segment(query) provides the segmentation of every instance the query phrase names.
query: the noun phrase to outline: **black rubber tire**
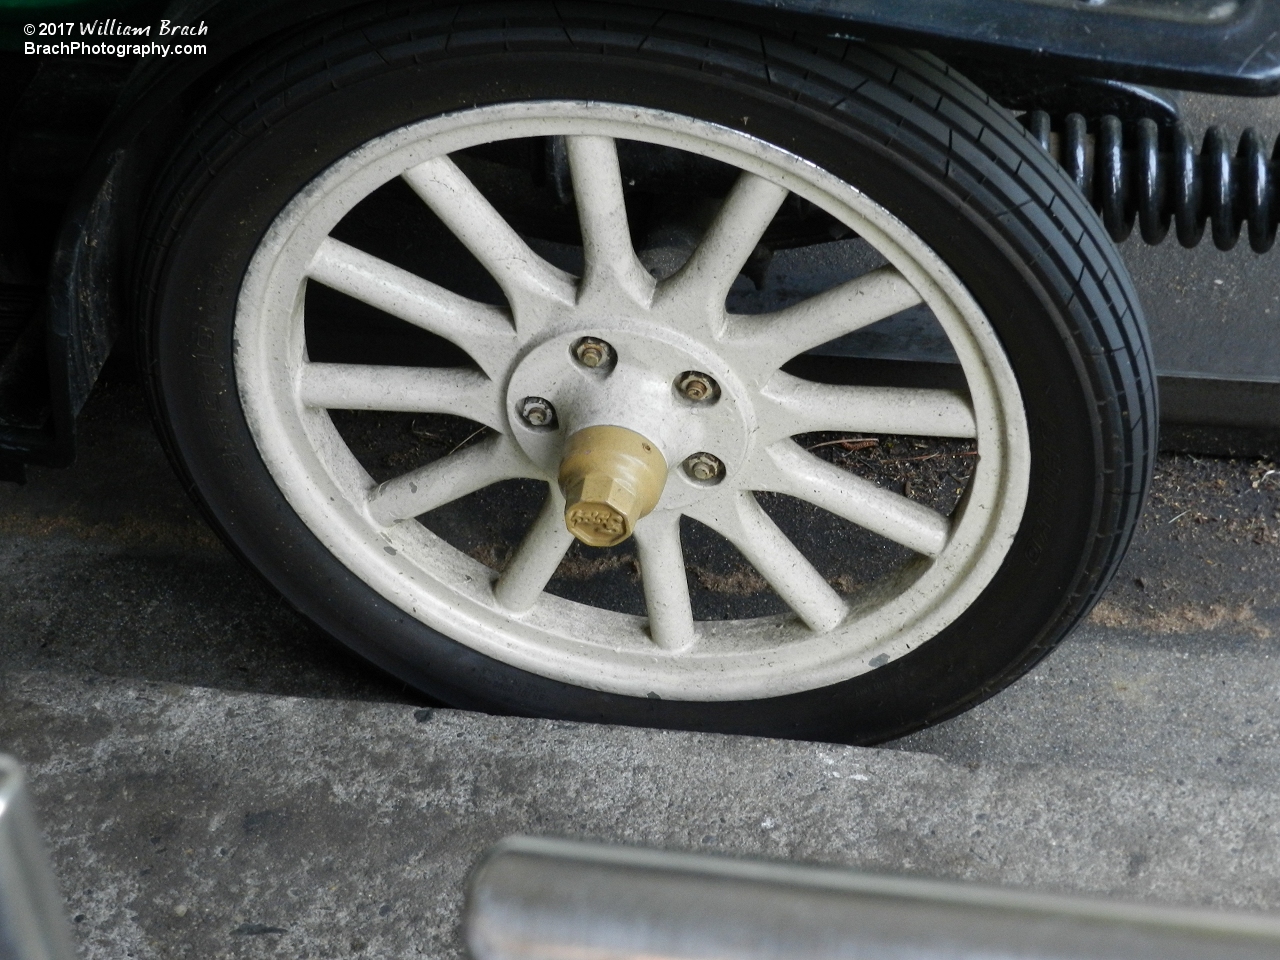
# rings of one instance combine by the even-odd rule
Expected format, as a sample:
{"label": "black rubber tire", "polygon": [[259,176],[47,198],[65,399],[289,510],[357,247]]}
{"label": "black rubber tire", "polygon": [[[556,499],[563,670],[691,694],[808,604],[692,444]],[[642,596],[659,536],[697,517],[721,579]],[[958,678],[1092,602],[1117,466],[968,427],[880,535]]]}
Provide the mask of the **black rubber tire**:
{"label": "black rubber tire", "polygon": [[[1006,112],[933,56],[830,39],[763,33],[718,21],[614,6],[501,3],[393,15],[361,12],[285,41],[214,92],[174,154],[153,195],[141,289],[141,353],[157,420],[178,470],[228,544],[320,628],[403,680],[448,703],[492,711],[617,723],[867,743],[897,736],[952,716],[995,693],[1034,665],[1085,615],[1106,585],[1128,544],[1150,482],[1157,420],[1153,372],[1144,322],[1125,269],[1097,218],[1053,162]],[[242,276],[266,227],[301,187],[360,144],[412,121],[472,105],[551,98],[610,100],[667,109],[742,129],[810,159],[861,189],[925,238],[967,285],[997,329],[1025,395],[1033,458],[1027,514],[1006,562],[979,600],[946,630],[904,658],[832,687],[767,700],[701,703],[632,698],[568,686],[487,658],[408,617],[361,582],[325,550],[287,504],[263,466],[239,406],[232,359],[233,313]]]}

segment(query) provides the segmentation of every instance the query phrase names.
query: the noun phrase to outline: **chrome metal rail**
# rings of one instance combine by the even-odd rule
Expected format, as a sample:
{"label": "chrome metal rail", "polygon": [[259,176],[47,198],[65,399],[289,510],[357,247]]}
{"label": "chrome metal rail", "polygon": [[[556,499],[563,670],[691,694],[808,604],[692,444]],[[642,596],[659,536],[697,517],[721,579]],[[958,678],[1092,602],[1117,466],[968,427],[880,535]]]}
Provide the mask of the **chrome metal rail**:
{"label": "chrome metal rail", "polygon": [[62,900],[49,867],[25,790],[22,769],[12,758],[0,755],[0,960],[70,960],[73,956],[68,935]]}
{"label": "chrome metal rail", "polygon": [[500,844],[473,873],[464,919],[466,943],[475,960],[816,960],[1126,960],[1275,960],[1280,957],[1280,918],[1145,906],[945,882],[864,874],[838,869],[806,867],[517,837]]}

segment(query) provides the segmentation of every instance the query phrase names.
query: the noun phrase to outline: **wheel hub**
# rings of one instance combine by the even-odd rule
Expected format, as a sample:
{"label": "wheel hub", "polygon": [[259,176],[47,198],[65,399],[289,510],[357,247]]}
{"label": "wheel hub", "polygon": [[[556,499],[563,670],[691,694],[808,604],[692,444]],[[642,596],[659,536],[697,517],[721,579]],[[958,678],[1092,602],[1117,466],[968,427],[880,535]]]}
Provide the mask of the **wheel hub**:
{"label": "wheel hub", "polygon": [[636,432],[620,427],[604,425],[584,428],[568,439],[558,478],[566,502],[565,521],[570,533],[588,546],[603,547],[613,546],[630,537],[638,520],[649,513],[658,503],[667,479],[667,464],[655,444]]}
{"label": "wheel hub", "polygon": [[[527,455],[558,483],[566,499],[565,522],[573,536],[592,546],[613,546],[631,535],[637,522],[652,510],[682,508],[706,495],[709,483],[684,469],[674,469],[693,456],[710,454],[720,468],[716,481],[734,477],[746,457],[756,421],[749,393],[722,359],[700,342],[662,326],[638,320],[634,323],[554,334],[530,350],[515,365],[507,389],[507,407],[513,435]],[[555,412],[552,426],[533,424],[523,412],[531,397],[548,404]],[[607,362],[585,363],[582,358],[588,351],[591,360],[607,356]]]}

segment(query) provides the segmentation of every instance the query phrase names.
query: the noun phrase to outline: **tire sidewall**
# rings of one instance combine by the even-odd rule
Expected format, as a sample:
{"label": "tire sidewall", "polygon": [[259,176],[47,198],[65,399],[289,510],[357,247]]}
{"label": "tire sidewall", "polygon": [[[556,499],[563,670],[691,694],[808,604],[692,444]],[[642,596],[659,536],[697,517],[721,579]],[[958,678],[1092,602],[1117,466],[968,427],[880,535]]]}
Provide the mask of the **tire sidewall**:
{"label": "tire sidewall", "polygon": [[[699,73],[657,57],[569,50],[444,56],[387,68],[294,106],[217,158],[216,170],[187,187],[165,231],[172,237],[158,273],[149,339],[151,371],[170,443],[214,522],[230,544],[309,620],[381,667],[448,703],[503,712],[646,725],[870,742],[940,719],[998,689],[1045,653],[1081,614],[1082,567],[1096,533],[1104,461],[1094,382],[1059,266],[1027,249],[1014,230],[946,177],[944,166],[901,140],[883,139],[892,118],[854,106],[837,115],[817,111],[745,76]],[[241,410],[234,368],[234,318],[240,285],[254,251],[274,219],[302,187],[361,144],[401,126],[446,112],[494,103],[544,99],[613,100],[683,113],[745,131],[803,156],[857,187],[912,228],[934,248],[982,306],[1006,349],[1024,397],[1032,454],[1028,505],[1021,529],[1000,570],[979,599],[947,629],[910,654],[867,674],[827,688],[767,700],[697,703],[634,698],[574,687],[528,673],[487,657],[423,625],[371,590],[325,550],[288,505],[263,464]]]}

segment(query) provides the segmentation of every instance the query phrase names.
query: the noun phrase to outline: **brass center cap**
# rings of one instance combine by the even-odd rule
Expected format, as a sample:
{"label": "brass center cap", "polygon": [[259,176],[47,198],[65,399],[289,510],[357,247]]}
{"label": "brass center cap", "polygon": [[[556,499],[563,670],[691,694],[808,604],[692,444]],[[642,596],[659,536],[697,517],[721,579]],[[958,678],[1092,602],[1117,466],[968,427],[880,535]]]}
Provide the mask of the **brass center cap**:
{"label": "brass center cap", "polygon": [[652,511],[661,497],[668,471],[666,462],[656,445],[636,432],[618,426],[593,426],[577,431],[568,438],[557,478],[566,501],[565,522],[570,533],[588,546],[603,547],[616,545],[630,537],[638,520]]}

